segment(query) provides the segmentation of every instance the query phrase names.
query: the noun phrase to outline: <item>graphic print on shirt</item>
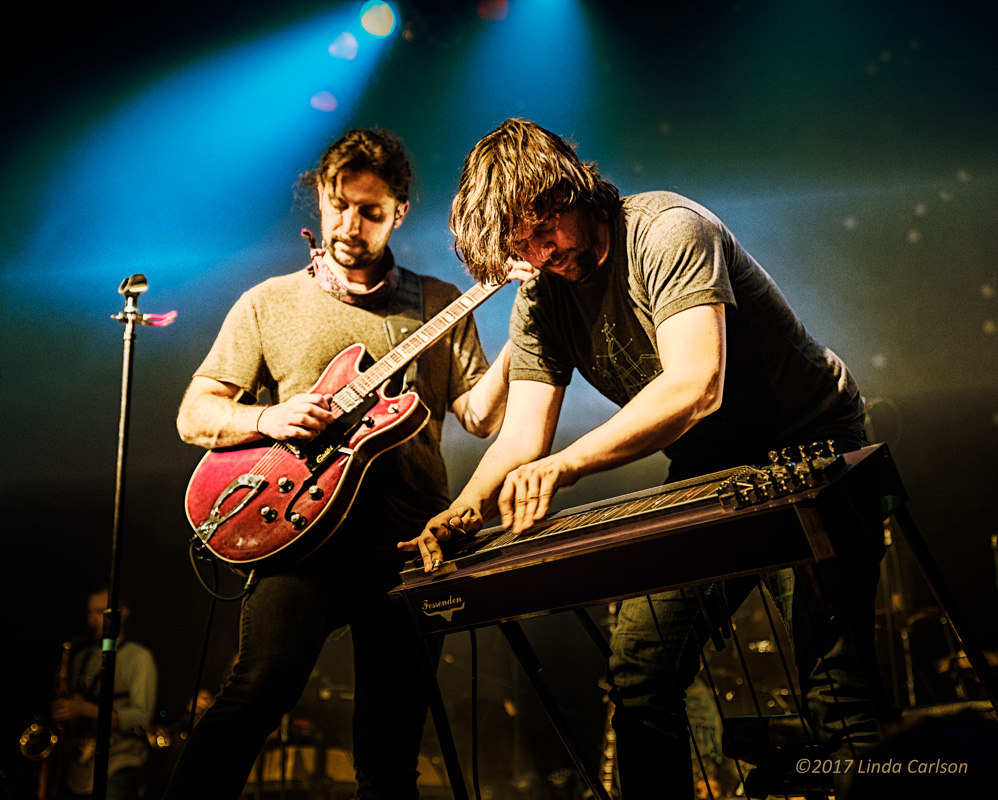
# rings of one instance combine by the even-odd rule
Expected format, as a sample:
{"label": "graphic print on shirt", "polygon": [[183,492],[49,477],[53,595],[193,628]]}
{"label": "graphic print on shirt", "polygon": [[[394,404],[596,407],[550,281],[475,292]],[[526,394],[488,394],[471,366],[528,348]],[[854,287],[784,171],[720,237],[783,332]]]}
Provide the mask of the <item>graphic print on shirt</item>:
{"label": "graphic print on shirt", "polygon": [[655,353],[632,352],[633,336],[624,344],[616,337],[614,330],[617,324],[610,322],[605,314],[601,331],[605,341],[606,355],[597,355],[594,373],[601,381],[603,386],[612,393],[617,403],[622,405],[635,395],[662,371],[660,361]]}

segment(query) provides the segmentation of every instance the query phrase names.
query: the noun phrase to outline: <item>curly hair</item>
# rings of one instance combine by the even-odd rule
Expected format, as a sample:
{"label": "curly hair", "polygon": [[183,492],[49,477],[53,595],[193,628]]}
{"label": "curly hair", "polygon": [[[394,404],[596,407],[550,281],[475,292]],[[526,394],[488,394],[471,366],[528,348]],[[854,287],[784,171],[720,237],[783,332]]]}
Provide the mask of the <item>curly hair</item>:
{"label": "curly hair", "polygon": [[507,258],[514,254],[513,243],[519,224],[535,225],[561,212],[579,205],[584,206],[595,221],[607,221],[621,206],[618,189],[599,176],[594,164],[581,162],[572,145],[528,119],[513,118],[507,120],[480,140],[465,159],[457,195],[453,201],[449,219],[450,229],[455,238],[455,251],[476,279],[497,282],[505,279]]}
{"label": "curly hair", "polygon": [[386,182],[396,200],[401,204],[409,200],[409,187],[412,180],[412,170],[402,142],[397,136],[385,130],[377,129],[353,129],[327,147],[322,154],[317,166],[299,175],[295,185],[295,194],[299,201],[310,207],[315,207],[319,183],[332,180],[341,171],[369,171]]}

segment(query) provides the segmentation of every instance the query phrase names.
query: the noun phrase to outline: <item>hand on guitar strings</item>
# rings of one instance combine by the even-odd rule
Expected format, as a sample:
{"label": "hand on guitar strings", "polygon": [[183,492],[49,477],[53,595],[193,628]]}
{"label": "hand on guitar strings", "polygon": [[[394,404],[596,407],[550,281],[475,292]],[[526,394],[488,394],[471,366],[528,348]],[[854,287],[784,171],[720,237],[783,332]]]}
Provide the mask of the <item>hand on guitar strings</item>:
{"label": "hand on guitar strings", "polygon": [[285,402],[262,408],[257,419],[256,431],[262,435],[275,440],[284,440],[295,439],[309,441],[319,435],[336,417],[331,410],[332,394],[304,393],[293,396]]}

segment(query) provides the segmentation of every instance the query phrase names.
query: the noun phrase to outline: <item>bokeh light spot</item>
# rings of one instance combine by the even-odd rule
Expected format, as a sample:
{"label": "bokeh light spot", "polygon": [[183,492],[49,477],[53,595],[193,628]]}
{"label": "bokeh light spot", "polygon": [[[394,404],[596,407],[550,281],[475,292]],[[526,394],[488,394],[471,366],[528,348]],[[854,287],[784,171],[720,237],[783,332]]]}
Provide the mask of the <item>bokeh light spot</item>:
{"label": "bokeh light spot", "polygon": [[335,96],[329,91],[323,90],[313,95],[310,100],[310,104],[314,109],[325,112],[333,112],[338,106],[338,102]]}
{"label": "bokeh light spot", "polygon": [[479,0],[477,7],[477,11],[480,18],[491,21],[501,21],[507,18],[509,11],[509,4],[508,0]]}
{"label": "bokeh light spot", "polygon": [[328,51],[331,56],[351,61],[356,59],[358,52],[358,43],[356,37],[351,33],[347,31],[340,34],[329,46]]}
{"label": "bokeh light spot", "polygon": [[396,24],[396,16],[391,6],[387,3],[380,0],[368,0],[361,8],[360,17],[363,28],[372,35],[381,38],[389,36],[394,31]]}

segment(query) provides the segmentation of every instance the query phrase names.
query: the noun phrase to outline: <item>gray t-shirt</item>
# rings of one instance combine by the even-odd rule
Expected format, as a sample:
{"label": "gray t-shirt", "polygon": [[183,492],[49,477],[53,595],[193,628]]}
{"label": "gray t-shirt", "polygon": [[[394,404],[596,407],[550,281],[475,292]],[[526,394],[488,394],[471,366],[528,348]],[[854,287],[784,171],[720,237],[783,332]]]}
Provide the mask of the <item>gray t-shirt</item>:
{"label": "gray t-shirt", "polygon": [[[305,269],[292,274],[271,278],[244,293],[230,311],[209,354],[194,374],[238,386],[254,399],[267,389],[274,404],[311,389],[335,355],[360,341],[374,359],[381,359],[391,348],[385,323],[387,316],[403,313],[395,298],[385,308],[369,310],[343,303],[323,290]],[[387,512],[392,523],[417,527],[448,504],[447,474],[440,448],[444,415],[455,399],[473,386],[488,367],[473,319],[469,314],[419,357],[415,390],[430,412],[430,420],[416,436],[376,458],[365,477],[350,517],[376,509]],[[429,276],[418,276],[422,287],[424,319],[429,319],[461,294],[453,285]]]}
{"label": "gray t-shirt", "polygon": [[672,315],[698,305],[722,303],[726,306],[726,365],[723,406],[666,449],[666,453],[683,473],[696,473],[763,459],[768,449],[838,435],[856,435],[862,432],[862,403],[858,388],[840,358],[808,334],[772,279],[710,210],[670,192],[652,192],[623,198],[623,207],[611,222],[611,243],[607,261],[589,281],[573,285],[547,274],[537,274],[522,286],[515,301],[510,325],[512,348],[510,379],[539,381],[561,386],[568,385],[574,368],[609,400],[623,406],[661,371],[655,329]]}

